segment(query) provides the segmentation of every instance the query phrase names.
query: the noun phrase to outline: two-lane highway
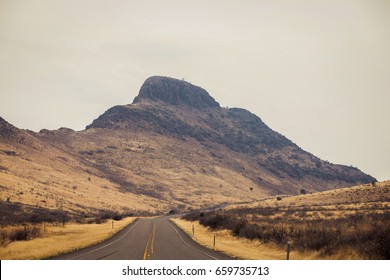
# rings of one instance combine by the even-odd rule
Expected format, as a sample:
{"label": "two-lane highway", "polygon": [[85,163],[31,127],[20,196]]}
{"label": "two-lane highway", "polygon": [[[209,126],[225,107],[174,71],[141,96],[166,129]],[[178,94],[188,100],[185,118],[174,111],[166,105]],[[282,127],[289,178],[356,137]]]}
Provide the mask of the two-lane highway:
{"label": "two-lane highway", "polygon": [[118,260],[183,260],[232,259],[232,258],[218,252],[211,250],[200,245],[195,242],[166,217],[160,217],[152,219],[139,219],[128,226],[109,239],[97,245],[52,258],[53,259],[71,259],[82,260],[95,259]]}

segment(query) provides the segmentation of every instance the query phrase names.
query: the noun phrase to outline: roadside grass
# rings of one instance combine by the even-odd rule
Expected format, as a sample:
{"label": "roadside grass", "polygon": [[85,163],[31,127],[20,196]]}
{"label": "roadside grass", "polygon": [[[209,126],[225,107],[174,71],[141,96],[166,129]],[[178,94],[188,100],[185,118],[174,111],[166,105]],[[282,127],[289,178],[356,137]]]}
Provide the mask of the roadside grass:
{"label": "roadside grass", "polygon": [[313,207],[308,207],[304,209],[286,209],[274,207],[275,208],[241,208],[224,211],[200,212],[195,212],[188,214],[182,218],[190,222],[196,222],[214,232],[226,229],[234,237],[261,242],[261,244],[274,246],[282,250],[290,240],[293,252],[298,252],[294,259],[307,259],[309,254],[313,259],[390,259],[390,226],[388,222],[390,213],[385,208],[381,211],[356,211],[335,217],[333,212],[329,212]]}
{"label": "roadside grass", "polygon": [[[4,247],[0,247],[0,260],[22,259],[25,260],[42,259],[73,251],[99,243],[107,239],[126,226],[133,222],[136,218],[132,217],[128,217],[118,221],[114,221],[114,228],[112,228],[112,221],[110,220],[100,224],[87,224],[69,223],[64,226],[61,224],[53,224],[39,225],[43,228],[39,229],[42,233],[41,236],[31,240],[15,241]],[[1,230],[16,230],[15,227],[6,227]]]}
{"label": "roadside grass", "polygon": [[301,256],[295,255],[294,259],[341,259],[345,260],[368,259],[390,259],[390,194],[390,180],[378,183],[295,196],[278,196],[270,197],[251,203],[232,205],[220,210],[208,212],[202,212],[196,211],[188,214],[184,217],[187,221],[200,224],[213,232],[228,230],[233,237],[257,241],[264,245],[271,245],[281,249],[285,249],[287,241],[291,242],[292,253],[301,252]]}
{"label": "roadside grass", "polygon": [[[281,260],[286,259],[286,250],[272,243],[263,243],[258,240],[252,240],[235,236],[228,230],[213,230],[203,226],[197,221],[189,221],[181,219],[171,219],[172,221],[196,242],[204,246],[221,252],[239,259],[256,260]],[[301,260],[308,259],[317,259],[318,255],[314,252],[301,252],[292,250],[290,254],[290,259],[297,259]],[[216,245],[214,249],[213,245],[214,234],[216,237]],[[192,234],[192,225],[195,229],[195,235]]]}

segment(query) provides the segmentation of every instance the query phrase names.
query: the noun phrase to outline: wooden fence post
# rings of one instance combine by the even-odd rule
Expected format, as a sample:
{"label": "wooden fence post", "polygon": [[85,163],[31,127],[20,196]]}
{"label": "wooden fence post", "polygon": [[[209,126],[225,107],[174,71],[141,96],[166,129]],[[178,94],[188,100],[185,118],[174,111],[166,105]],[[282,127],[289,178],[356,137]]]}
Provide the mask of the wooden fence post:
{"label": "wooden fence post", "polygon": [[287,243],[287,258],[285,259],[289,260],[290,254],[290,247],[291,243],[289,240]]}

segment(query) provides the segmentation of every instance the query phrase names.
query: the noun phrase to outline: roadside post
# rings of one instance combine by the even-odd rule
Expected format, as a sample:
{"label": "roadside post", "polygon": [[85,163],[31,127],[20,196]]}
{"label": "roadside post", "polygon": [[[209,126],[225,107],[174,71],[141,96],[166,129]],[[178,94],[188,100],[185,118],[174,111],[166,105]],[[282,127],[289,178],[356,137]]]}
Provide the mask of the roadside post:
{"label": "roadside post", "polygon": [[289,240],[287,243],[287,258],[285,259],[289,260],[290,254],[290,249],[291,243]]}

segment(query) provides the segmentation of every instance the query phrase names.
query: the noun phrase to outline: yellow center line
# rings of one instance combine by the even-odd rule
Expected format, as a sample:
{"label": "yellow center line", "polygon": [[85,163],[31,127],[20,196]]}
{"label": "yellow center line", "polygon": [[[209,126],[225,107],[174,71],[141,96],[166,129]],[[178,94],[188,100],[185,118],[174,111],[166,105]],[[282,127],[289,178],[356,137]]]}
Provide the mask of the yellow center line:
{"label": "yellow center line", "polygon": [[153,221],[153,227],[152,231],[149,236],[144,252],[144,254],[143,259],[146,260],[148,256],[148,255],[149,243],[150,245],[150,254],[149,256],[153,254],[154,252],[154,242],[156,227],[155,228],[155,224]]}
{"label": "yellow center line", "polygon": [[153,255],[154,251],[154,241],[156,228],[154,222],[153,223],[153,234],[151,246],[151,252]]}
{"label": "yellow center line", "polygon": [[146,245],[144,253],[143,260],[146,260],[147,256],[148,247],[152,236],[152,233],[150,233],[147,244]]}

